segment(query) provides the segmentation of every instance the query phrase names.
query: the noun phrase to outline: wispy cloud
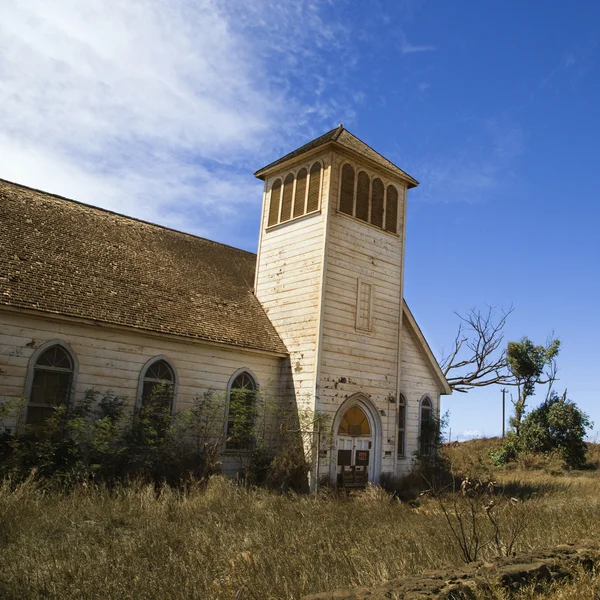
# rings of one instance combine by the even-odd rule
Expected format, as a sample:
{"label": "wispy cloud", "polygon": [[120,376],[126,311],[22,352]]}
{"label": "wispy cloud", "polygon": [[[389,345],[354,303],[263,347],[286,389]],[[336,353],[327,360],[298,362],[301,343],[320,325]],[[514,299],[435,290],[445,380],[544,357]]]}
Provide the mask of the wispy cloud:
{"label": "wispy cloud", "polygon": [[[345,44],[344,28],[330,25],[321,17],[318,3],[304,0],[283,7],[271,0],[246,2],[198,0],[192,3],[181,0],[100,0],[48,2],[41,0],[23,0],[5,7],[0,25],[0,122],[4,123],[0,136],[0,176],[154,221],[206,235],[217,235],[223,223],[237,215],[238,225],[243,221],[243,204],[260,202],[260,186],[248,175],[279,149],[287,148],[299,132],[333,126],[343,111],[334,101],[305,91],[314,87],[310,74],[322,72],[321,47]],[[282,63],[293,65],[297,80],[306,79],[306,88],[280,76]]]}
{"label": "wispy cloud", "polygon": [[423,183],[420,189],[420,199],[430,202],[478,202],[492,193],[500,192],[511,180],[511,172],[515,160],[525,149],[525,133],[520,124],[503,115],[482,119],[468,119],[458,120],[454,125],[456,132],[435,138],[453,141],[459,138],[461,142],[452,147],[441,146],[434,149],[428,146],[425,149],[426,155],[419,162],[417,170]]}
{"label": "wispy cloud", "polygon": [[402,55],[405,55],[415,53],[436,51],[436,47],[432,45],[428,44],[413,44],[409,42],[405,34],[401,31],[400,37],[401,41],[400,48]]}

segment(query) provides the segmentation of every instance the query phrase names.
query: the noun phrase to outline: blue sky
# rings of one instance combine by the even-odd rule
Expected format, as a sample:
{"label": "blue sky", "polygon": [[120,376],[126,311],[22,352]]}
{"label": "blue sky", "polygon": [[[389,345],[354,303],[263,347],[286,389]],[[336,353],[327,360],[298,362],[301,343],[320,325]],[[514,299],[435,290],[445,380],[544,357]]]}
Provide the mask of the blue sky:
{"label": "blue sky", "polygon": [[[406,297],[436,355],[452,343],[458,321],[453,313],[487,305],[515,309],[506,328],[507,340],[526,335],[540,344],[552,333],[563,341],[558,384],[600,425],[596,368],[599,328],[596,306],[600,289],[598,266],[600,95],[599,41],[600,6],[593,1],[496,2],[358,1],[168,0],[58,0],[23,0],[3,8],[0,34],[0,177],[9,179],[255,251],[262,189],[251,173],[284,153],[341,123],[422,182],[409,196],[406,266]],[[444,399],[453,435],[497,434],[501,429],[500,391],[490,388]]]}

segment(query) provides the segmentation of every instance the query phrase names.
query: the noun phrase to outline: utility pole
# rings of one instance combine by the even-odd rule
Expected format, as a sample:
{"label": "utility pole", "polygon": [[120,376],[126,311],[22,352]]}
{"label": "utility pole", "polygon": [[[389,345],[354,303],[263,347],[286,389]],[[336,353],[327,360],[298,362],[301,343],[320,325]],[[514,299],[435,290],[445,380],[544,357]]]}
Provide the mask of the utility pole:
{"label": "utility pole", "polygon": [[505,436],[505,396],[507,392],[508,391],[504,388],[501,390],[502,394],[502,438],[506,437]]}

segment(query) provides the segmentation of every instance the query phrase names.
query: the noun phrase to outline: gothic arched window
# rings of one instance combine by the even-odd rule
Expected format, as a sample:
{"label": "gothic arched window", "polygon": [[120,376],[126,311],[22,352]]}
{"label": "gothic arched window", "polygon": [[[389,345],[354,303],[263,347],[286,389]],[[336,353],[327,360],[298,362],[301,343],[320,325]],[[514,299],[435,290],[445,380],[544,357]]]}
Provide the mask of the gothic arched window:
{"label": "gothic arched window", "polygon": [[429,455],[432,453],[435,437],[434,429],[435,425],[433,417],[433,410],[432,403],[429,397],[425,396],[421,401],[420,406],[420,426],[419,449],[419,454],[424,456]]}
{"label": "gothic arched window", "polygon": [[31,389],[29,393],[26,424],[39,424],[44,422],[52,413],[55,408],[61,405],[69,405],[75,370],[73,358],[68,350],[60,344],[54,344],[45,349],[35,360],[31,382]]}
{"label": "gothic arched window", "polygon": [[228,399],[225,448],[229,450],[244,450],[251,449],[254,444],[254,428],[256,411],[257,389],[257,383],[253,376],[245,370],[236,375],[231,384],[229,390]]}
{"label": "gothic arched window", "polygon": [[153,409],[171,412],[173,407],[176,379],[174,370],[167,360],[161,357],[157,357],[147,363],[143,369],[141,375],[140,382],[139,409]]}

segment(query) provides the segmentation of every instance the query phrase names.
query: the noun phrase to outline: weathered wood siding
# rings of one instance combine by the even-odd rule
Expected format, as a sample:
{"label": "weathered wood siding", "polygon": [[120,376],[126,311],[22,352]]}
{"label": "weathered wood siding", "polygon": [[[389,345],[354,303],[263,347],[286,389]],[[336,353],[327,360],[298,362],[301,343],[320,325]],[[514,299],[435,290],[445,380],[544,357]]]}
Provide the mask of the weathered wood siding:
{"label": "weathered wood siding", "polygon": [[[389,402],[396,397],[398,365],[398,331],[401,306],[402,258],[402,224],[399,220],[399,234],[395,235],[357,219],[338,212],[340,169],[346,160],[342,155],[335,153],[331,181],[325,285],[323,300],[324,304],[319,372],[318,409],[331,417],[332,422],[341,403],[351,395],[360,392],[370,398],[380,414],[382,429],[382,472],[393,472],[396,411],[394,402]],[[358,280],[372,285],[371,331],[367,333],[356,329]],[[399,211],[402,216],[404,198],[402,182],[393,181],[401,193]],[[384,181],[389,180],[368,167],[369,174],[380,176]],[[349,160],[356,167],[361,165],[355,160]]]}
{"label": "weathered wood siding", "polygon": [[59,320],[50,315],[41,317],[30,314],[0,310],[0,402],[21,398],[24,394],[29,361],[36,348],[47,341],[60,340],[70,345],[79,363],[75,389],[75,399],[81,399],[86,389],[94,388],[102,392],[110,388],[116,394],[130,398],[133,405],[137,396],[140,371],[147,361],[159,355],[165,355],[177,371],[177,390],[174,410],[183,410],[192,407],[196,395],[212,389],[224,396],[229,382],[234,372],[244,368],[252,371],[265,395],[277,396],[282,359],[275,356],[208,345],[198,342],[179,341],[132,330],[120,330]]}
{"label": "weathered wood siding", "polygon": [[400,382],[400,389],[406,401],[406,425],[405,434],[406,440],[405,457],[398,460],[396,471],[399,474],[409,473],[414,462],[415,454],[418,450],[419,427],[420,417],[420,402],[424,395],[428,395],[432,402],[434,409],[439,416],[440,398],[439,384],[433,374],[431,365],[412,329],[405,318],[402,327],[401,373]]}
{"label": "weathered wood siding", "polygon": [[329,180],[329,152],[294,165],[293,171],[308,167],[319,159],[324,163],[323,182],[321,190],[320,211],[268,228],[269,191],[274,180],[278,178],[282,179],[293,169],[287,169],[270,177],[266,183],[260,245],[258,255],[255,293],[290,353],[289,368],[283,375],[284,385],[290,395],[294,395],[299,406],[310,408],[314,407],[315,383],[315,360],[323,266],[325,218],[327,208]]}

